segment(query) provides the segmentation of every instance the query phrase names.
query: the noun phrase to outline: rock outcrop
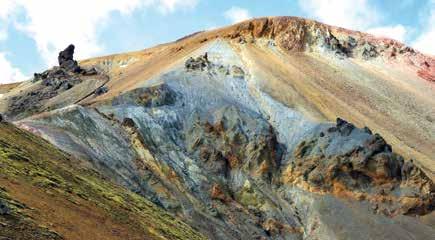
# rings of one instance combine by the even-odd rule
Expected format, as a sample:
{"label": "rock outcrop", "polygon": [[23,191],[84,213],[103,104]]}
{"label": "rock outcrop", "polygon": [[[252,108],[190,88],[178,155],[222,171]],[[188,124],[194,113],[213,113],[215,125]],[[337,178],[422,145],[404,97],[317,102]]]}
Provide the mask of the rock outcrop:
{"label": "rock outcrop", "polygon": [[[249,172],[251,176],[256,176],[261,177],[270,182],[279,167],[282,152],[278,143],[273,129],[265,120],[253,113],[241,111],[234,106],[227,106],[215,111],[211,116],[202,118],[193,113],[187,131],[186,144],[189,153],[200,159],[208,172],[225,177],[231,176],[230,172],[237,169]],[[212,119],[211,123],[208,119]]]}
{"label": "rock outcrop", "polygon": [[388,215],[396,215],[400,214],[411,215],[423,215],[433,211],[435,206],[435,187],[432,181],[411,161],[404,162],[404,158],[393,152],[391,146],[378,134],[373,134],[368,128],[360,129],[344,120],[338,118],[335,126],[328,128],[317,135],[307,139],[300,143],[294,153],[294,159],[284,181],[297,182],[307,182],[309,190],[323,192],[329,192],[344,197],[350,197],[358,200],[370,202],[375,211]]}
{"label": "rock outcrop", "polygon": [[[101,81],[107,77],[103,74],[99,74],[97,70],[93,67],[89,68],[82,68],[74,58],[74,45],[69,45],[66,49],[60,52],[58,57],[59,65],[40,73],[35,73],[32,80],[33,86],[10,97],[8,108],[5,114],[13,119],[20,118],[44,111],[51,107],[44,106],[49,101],[83,83],[93,78]],[[79,91],[94,91],[100,95],[107,92],[107,87],[102,87],[95,90],[84,89]],[[79,95],[83,97],[89,94],[81,92]]]}
{"label": "rock outcrop", "polygon": [[62,93],[71,89],[75,86],[83,82],[83,80],[81,76],[73,72],[61,67],[55,67],[40,74],[35,73],[33,82],[36,82],[36,87],[24,94],[20,94],[12,97],[7,114],[11,116],[16,116],[27,112],[27,114],[33,114],[42,110],[44,101],[46,101],[55,97]]}
{"label": "rock outcrop", "polygon": [[210,66],[210,61],[208,60],[208,56],[206,52],[205,54],[196,58],[189,58],[185,63],[185,68],[189,70],[199,70],[203,71],[204,70],[209,66]]}
{"label": "rock outcrop", "polygon": [[75,46],[71,43],[67,48],[60,52],[59,53],[58,59],[59,67],[68,71],[75,73],[77,73],[88,76],[98,74],[98,72],[95,68],[85,69],[79,66],[78,62],[74,59],[74,54]]}
{"label": "rock outcrop", "polygon": [[78,64],[77,61],[74,60],[74,54],[75,46],[71,44],[67,47],[67,48],[60,52],[59,51],[58,62],[60,67],[69,71],[80,73],[81,69]]}

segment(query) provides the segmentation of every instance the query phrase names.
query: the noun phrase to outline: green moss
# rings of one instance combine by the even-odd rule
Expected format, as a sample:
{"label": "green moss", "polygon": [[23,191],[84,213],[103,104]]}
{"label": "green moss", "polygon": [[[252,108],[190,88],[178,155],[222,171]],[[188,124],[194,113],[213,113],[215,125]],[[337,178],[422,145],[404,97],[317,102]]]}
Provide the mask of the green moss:
{"label": "green moss", "polygon": [[63,195],[67,200],[76,197],[92,202],[97,206],[106,211],[116,222],[128,224],[134,229],[141,229],[153,238],[178,239],[205,239],[204,237],[182,222],[137,194],[131,192],[104,179],[93,170],[78,168],[78,162],[57,149],[44,140],[25,131],[18,129],[10,124],[0,124],[0,175],[10,179],[19,179],[30,183],[48,192],[54,192],[58,195]]}

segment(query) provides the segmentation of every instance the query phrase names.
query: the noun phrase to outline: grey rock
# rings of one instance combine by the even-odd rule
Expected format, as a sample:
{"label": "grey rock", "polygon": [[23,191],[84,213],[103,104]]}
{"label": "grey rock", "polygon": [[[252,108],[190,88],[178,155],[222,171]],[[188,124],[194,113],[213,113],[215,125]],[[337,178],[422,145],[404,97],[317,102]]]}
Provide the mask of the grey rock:
{"label": "grey rock", "polygon": [[109,91],[108,87],[104,86],[97,88],[94,92],[95,95],[99,96],[104,94],[108,92]]}
{"label": "grey rock", "polygon": [[82,69],[82,75],[87,76],[97,75],[98,74],[98,70],[94,67],[87,69]]}
{"label": "grey rock", "polygon": [[[335,131],[327,131],[322,138],[317,134],[307,138],[299,144],[294,153],[295,160],[292,169],[292,175],[300,175],[303,180],[316,187],[329,191],[334,191],[334,186],[338,182],[352,195],[362,194],[366,197],[376,199],[376,194],[398,198],[408,197],[405,192],[412,190],[415,194],[404,203],[399,202],[391,203],[378,202],[379,207],[378,211],[383,211],[386,215],[397,214],[411,214],[423,215],[432,211],[435,200],[433,191],[434,187],[433,183],[423,172],[413,165],[411,161],[405,163],[403,157],[393,152],[390,145],[378,134],[373,134],[365,129],[360,129],[341,119],[337,119],[336,126],[327,128]],[[411,177],[413,181],[406,181]]]}
{"label": "grey rock", "polygon": [[6,203],[3,199],[0,199],[0,215],[9,215],[11,211],[10,210],[10,209]]}
{"label": "grey rock", "polygon": [[124,118],[124,120],[122,122],[122,126],[132,128],[136,128],[136,125],[133,119],[129,118]]}
{"label": "grey rock", "polygon": [[188,70],[198,70],[202,71],[206,69],[210,64],[210,61],[208,60],[208,56],[206,52],[205,54],[196,58],[189,58],[185,63],[185,68]]}
{"label": "grey rock", "polygon": [[367,60],[373,58],[377,57],[380,54],[377,51],[375,46],[371,44],[366,42],[362,47],[362,54],[363,58]]}
{"label": "grey rock", "polygon": [[58,62],[60,67],[73,72],[80,72],[81,69],[80,68],[78,65],[77,61],[74,60],[74,54],[75,46],[72,44],[70,44],[67,48],[60,52],[59,51]]}

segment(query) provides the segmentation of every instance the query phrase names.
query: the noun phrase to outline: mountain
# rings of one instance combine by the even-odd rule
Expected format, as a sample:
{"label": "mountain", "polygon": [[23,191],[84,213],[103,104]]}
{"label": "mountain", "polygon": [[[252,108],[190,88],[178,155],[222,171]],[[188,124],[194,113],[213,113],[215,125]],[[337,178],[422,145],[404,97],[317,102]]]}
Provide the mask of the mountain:
{"label": "mountain", "polygon": [[[184,232],[187,228],[191,237],[197,232],[210,239],[430,239],[435,235],[434,193],[435,158],[435,59],[398,42],[295,17],[258,18],[216,30],[196,33],[176,41],[141,51],[101,57],[78,62],[73,59],[74,45],[59,53],[59,66],[35,75],[32,80],[18,85],[1,87],[0,109],[4,119],[22,129],[19,133],[53,145],[75,161],[59,158],[60,164],[68,164],[72,169],[79,166],[102,177],[94,179],[99,190],[132,195],[139,201],[151,202],[158,207],[144,212],[167,212],[180,224],[169,226],[171,231]],[[99,195],[89,201],[106,210],[124,206],[99,204]],[[143,211],[139,208],[129,214],[140,224]],[[39,189],[44,194],[65,199],[63,195]],[[54,151],[51,145],[39,150],[50,155]],[[30,186],[37,189],[42,187],[30,179]],[[79,239],[74,236],[58,234],[60,238]],[[4,165],[15,159],[5,155]],[[162,238],[171,239],[179,236],[162,234]],[[29,165],[22,178],[28,178]],[[65,184],[79,184],[65,179]],[[134,230],[125,234],[141,234]],[[162,231],[147,231],[158,235]],[[150,221],[160,227],[158,220]],[[71,171],[70,176],[81,174]],[[55,158],[50,163],[57,166]],[[92,216],[80,216],[86,220]]]}
{"label": "mountain", "polygon": [[90,169],[81,161],[70,155],[66,154],[42,139],[18,128],[11,124],[3,122],[0,126],[0,232],[0,239],[138,239],[206,239],[202,235],[154,204],[120,186],[114,184],[100,174]]}

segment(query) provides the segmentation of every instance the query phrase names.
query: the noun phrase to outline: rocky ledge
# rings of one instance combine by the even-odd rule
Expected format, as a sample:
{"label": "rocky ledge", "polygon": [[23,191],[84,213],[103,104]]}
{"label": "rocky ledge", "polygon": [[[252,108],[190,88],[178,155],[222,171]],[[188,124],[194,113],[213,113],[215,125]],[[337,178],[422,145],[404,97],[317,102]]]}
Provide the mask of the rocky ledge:
{"label": "rocky ledge", "polygon": [[[10,97],[8,109],[5,115],[13,119],[18,117],[19,118],[47,110],[44,105],[48,101],[80,84],[90,77],[98,78],[103,73],[99,73],[96,68],[84,68],[80,66],[76,60],[74,60],[74,51],[75,47],[71,44],[64,50],[60,52],[58,58],[59,66],[56,66],[41,73],[35,73],[30,86],[20,93]],[[104,92],[99,93],[103,94]]]}
{"label": "rocky ledge", "polygon": [[317,135],[306,139],[300,143],[294,153],[293,162],[284,176],[284,181],[300,184],[311,191],[331,193],[340,196],[370,202],[374,211],[390,216],[401,214],[410,215],[422,215],[432,212],[435,206],[435,187],[432,181],[415,165],[412,160],[405,162],[403,157],[393,152],[391,146],[378,134],[372,134],[371,130],[367,128],[360,129],[344,120],[338,118],[335,126],[328,128]]}
{"label": "rocky ledge", "polygon": [[234,41],[239,44],[255,44],[258,40],[265,39],[273,41],[272,45],[289,52],[301,52],[305,51],[312,52],[330,53],[341,58],[354,58],[366,60],[382,59],[387,62],[394,61],[401,61],[413,68],[420,77],[432,83],[435,81],[435,60],[432,56],[427,56],[395,40],[383,38],[377,38],[373,35],[332,26],[311,20],[295,17],[265,17],[242,22],[229,27],[214,31],[208,34],[204,33],[198,33],[186,39],[194,38],[201,43],[216,38],[226,38]]}

